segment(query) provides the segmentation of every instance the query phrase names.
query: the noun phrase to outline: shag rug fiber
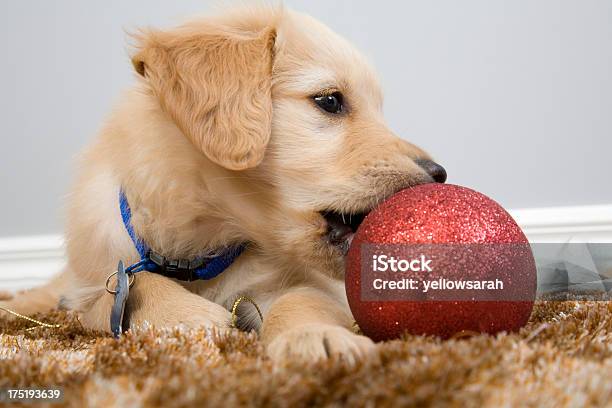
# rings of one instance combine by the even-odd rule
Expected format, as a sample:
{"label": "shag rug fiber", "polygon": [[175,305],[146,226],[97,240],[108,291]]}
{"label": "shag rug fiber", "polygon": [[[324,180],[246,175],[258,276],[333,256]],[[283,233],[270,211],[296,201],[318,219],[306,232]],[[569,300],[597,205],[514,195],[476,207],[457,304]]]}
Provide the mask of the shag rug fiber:
{"label": "shag rug fiber", "polygon": [[40,328],[26,332],[31,323],[0,318],[0,387],[65,387],[65,405],[77,407],[88,406],[168,406],[172,407],[195,406],[227,407],[238,406],[269,406],[290,407],[315,406],[461,406],[471,407],[526,406],[558,407],[563,406],[612,406],[612,301],[581,301],[541,302],[536,304],[530,323],[520,333],[491,336],[484,335],[447,341],[427,337],[413,336],[379,344],[376,357],[352,366],[333,359],[305,364],[290,361],[277,365],[266,358],[255,334],[235,330],[223,333],[201,330],[146,328],[117,340],[106,335],[85,330],[74,314],[59,312],[38,316],[41,320],[62,324],[61,328]]}

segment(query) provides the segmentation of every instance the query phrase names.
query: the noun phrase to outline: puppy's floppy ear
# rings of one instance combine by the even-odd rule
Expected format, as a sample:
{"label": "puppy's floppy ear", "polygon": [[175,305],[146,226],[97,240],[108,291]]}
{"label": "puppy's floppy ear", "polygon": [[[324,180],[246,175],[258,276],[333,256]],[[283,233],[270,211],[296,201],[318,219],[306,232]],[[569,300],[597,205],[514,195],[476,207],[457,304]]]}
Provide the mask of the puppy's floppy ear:
{"label": "puppy's floppy ear", "polygon": [[159,32],[151,31],[140,37],[141,45],[132,62],[137,72],[144,77],[159,100],[163,109],[171,116],[177,125],[209,159],[228,169],[239,170],[255,167],[262,161],[271,131],[272,108],[271,93],[271,75],[274,51],[275,29],[268,28],[258,33],[239,33],[219,27],[210,26],[205,28],[183,27],[171,32]]}

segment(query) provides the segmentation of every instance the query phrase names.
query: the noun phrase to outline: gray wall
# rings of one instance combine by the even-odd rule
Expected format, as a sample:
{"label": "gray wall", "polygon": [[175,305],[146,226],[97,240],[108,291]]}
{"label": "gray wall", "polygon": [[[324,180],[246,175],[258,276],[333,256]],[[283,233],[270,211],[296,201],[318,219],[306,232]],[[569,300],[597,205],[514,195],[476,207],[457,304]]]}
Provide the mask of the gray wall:
{"label": "gray wall", "polygon": [[[296,0],[285,3],[319,18],[360,47],[378,69],[386,95],[386,113],[391,127],[399,134],[428,149],[449,171],[449,181],[478,189],[509,207],[556,206],[580,204],[612,203],[612,190],[609,176],[612,172],[612,1],[572,0],[356,1]],[[123,30],[143,25],[167,26],[188,15],[208,10],[213,2],[199,1],[135,0],[129,1],[3,0],[0,5],[0,46],[2,62],[0,66],[0,181],[2,188],[0,207],[0,236],[61,232],[61,203],[72,175],[72,157],[91,139],[120,91],[133,81]]]}

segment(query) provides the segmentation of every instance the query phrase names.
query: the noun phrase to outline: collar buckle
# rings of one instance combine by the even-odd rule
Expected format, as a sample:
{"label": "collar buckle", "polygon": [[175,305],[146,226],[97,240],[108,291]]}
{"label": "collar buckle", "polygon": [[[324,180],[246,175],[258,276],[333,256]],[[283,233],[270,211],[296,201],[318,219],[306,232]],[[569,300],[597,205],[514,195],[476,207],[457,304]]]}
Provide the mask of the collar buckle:
{"label": "collar buckle", "polygon": [[193,281],[199,279],[194,272],[205,263],[203,259],[197,259],[193,261],[182,259],[168,259],[162,255],[154,251],[150,250],[147,257],[157,266],[155,272],[164,276],[183,281]]}

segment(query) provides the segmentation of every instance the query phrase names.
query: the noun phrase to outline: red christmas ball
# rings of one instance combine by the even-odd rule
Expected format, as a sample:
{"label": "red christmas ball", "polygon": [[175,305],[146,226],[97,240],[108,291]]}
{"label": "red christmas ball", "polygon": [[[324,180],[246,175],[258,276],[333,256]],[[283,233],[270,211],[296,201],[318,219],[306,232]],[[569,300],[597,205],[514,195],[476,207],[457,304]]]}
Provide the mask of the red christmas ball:
{"label": "red christmas ball", "polygon": [[493,334],[502,331],[515,331],[525,325],[531,314],[537,283],[535,263],[526,237],[515,221],[499,204],[482,194],[467,188],[448,184],[426,184],[404,190],[394,195],[372,211],[358,228],[347,255],[345,280],[348,300],[355,319],[364,334],[377,341],[396,338],[404,333],[434,335],[446,338],[465,333],[480,332]]}

